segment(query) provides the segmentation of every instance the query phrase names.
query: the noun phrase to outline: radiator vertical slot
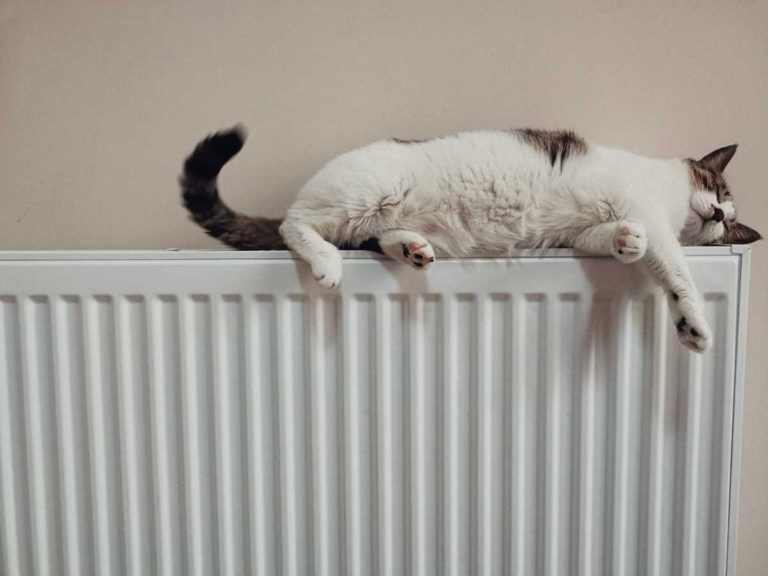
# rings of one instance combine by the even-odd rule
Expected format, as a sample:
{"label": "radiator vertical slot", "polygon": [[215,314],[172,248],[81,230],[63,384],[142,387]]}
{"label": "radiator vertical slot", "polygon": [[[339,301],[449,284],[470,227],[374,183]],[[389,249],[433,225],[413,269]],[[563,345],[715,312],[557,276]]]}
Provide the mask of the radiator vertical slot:
{"label": "radiator vertical slot", "polygon": [[154,473],[154,499],[148,512],[152,514],[153,508],[156,529],[157,573],[162,576],[189,573],[188,554],[184,535],[186,528],[186,508],[184,498],[186,482],[183,445],[182,412],[181,347],[179,299],[173,295],[161,295],[148,300],[149,396],[151,405],[150,412],[152,462]]}
{"label": "radiator vertical slot", "polygon": [[408,440],[407,429],[411,405],[406,400],[409,389],[413,383],[409,377],[409,366],[408,301],[403,297],[377,298],[376,315],[380,320],[377,333],[377,369],[378,375],[376,405],[378,409],[376,437],[377,441],[379,483],[378,505],[379,515],[379,573],[383,576],[395,576],[405,573],[409,564],[409,538],[408,498],[409,470],[406,448]]}
{"label": "radiator vertical slot", "polygon": [[[725,571],[725,555],[720,543],[725,541],[718,527],[724,525],[720,502],[724,494],[723,477],[717,472],[723,468],[725,454],[729,454],[730,430],[725,426],[726,416],[732,409],[732,404],[726,400],[734,394],[728,382],[724,367],[727,354],[724,348],[725,339],[715,337],[712,351],[701,359],[701,378],[694,384],[700,389],[698,461],[694,472],[697,492],[692,513],[694,524],[692,550],[690,554],[690,571],[699,573],[713,573],[717,570]],[[728,302],[725,294],[711,293],[704,296],[705,311],[713,334],[727,335],[728,327],[726,320]]]}
{"label": "radiator vertical slot", "polygon": [[476,433],[473,426],[475,407],[476,348],[477,344],[476,301],[473,295],[460,295],[447,300],[444,310],[444,388],[443,400],[445,457],[442,462],[445,518],[444,523],[445,574],[467,574],[473,564],[474,551],[471,540],[476,531],[476,518],[469,513],[476,496],[474,477],[475,464],[471,456]]}
{"label": "radiator vertical slot", "polygon": [[667,310],[666,296],[658,290],[650,298],[646,333],[647,341],[644,347],[648,355],[646,369],[648,373],[646,385],[642,393],[642,413],[641,470],[639,507],[638,556],[638,573],[659,576],[661,568],[664,504],[664,457],[666,409],[666,402],[668,382],[666,376],[669,361],[668,350],[669,320]]}
{"label": "radiator vertical slot", "polygon": [[727,541],[728,511],[731,465],[731,453],[733,433],[734,384],[729,372],[729,366],[732,362],[734,353],[726,344],[736,339],[735,329],[736,323],[728,320],[735,316],[735,303],[733,297],[727,294],[706,294],[706,303],[708,315],[715,338],[711,355],[703,381],[708,382],[711,389],[710,403],[706,408],[711,414],[711,453],[710,466],[702,471],[702,475],[711,478],[711,486],[707,497],[702,504],[708,512],[708,522],[700,527],[699,538],[702,555],[706,555],[708,570],[725,573],[727,561]]}
{"label": "radiator vertical slot", "polygon": [[[685,433],[684,404],[681,380],[681,365],[686,359],[689,353],[681,348],[673,325],[666,313],[665,322],[658,328],[666,333],[666,349],[663,355],[666,360],[666,368],[662,377],[663,387],[661,391],[658,422],[660,442],[658,454],[658,465],[660,472],[660,483],[658,501],[659,529],[657,549],[659,554],[655,561],[655,565],[659,574],[668,574],[672,572],[676,530],[675,517],[679,494],[676,490],[678,476],[678,453],[681,448],[678,444],[678,437]],[[667,305],[665,300],[663,305],[666,310]]]}
{"label": "radiator vertical slot", "polygon": [[543,453],[541,404],[545,396],[545,367],[546,311],[547,303],[545,294],[534,293],[525,295],[519,299],[515,315],[518,320],[515,333],[515,361],[512,395],[513,440],[511,485],[513,490],[512,509],[516,511],[513,517],[511,571],[515,573],[534,573],[540,568],[542,543],[537,544],[542,527],[544,493],[538,483],[544,458],[537,459],[538,453]]}
{"label": "radiator vertical slot", "polygon": [[343,524],[340,512],[342,501],[340,456],[340,423],[342,415],[340,402],[342,389],[339,362],[342,347],[339,326],[341,311],[340,299],[335,296],[322,296],[312,299],[311,329],[312,344],[311,359],[311,383],[309,389],[311,403],[313,450],[313,486],[315,546],[314,569],[316,574],[327,576],[343,573],[343,558],[342,554]]}
{"label": "radiator vertical slot", "polygon": [[411,327],[412,341],[410,363],[413,384],[410,391],[413,399],[410,430],[413,437],[411,459],[412,482],[413,538],[414,555],[412,559],[414,575],[423,576],[436,573],[441,569],[439,563],[442,556],[442,541],[438,536],[442,531],[442,520],[437,512],[442,499],[439,467],[442,456],[440,436],[441,426],[441,395],[440,382],[442,377],[441,354],[443,333],[441,312],[442,300],[435,295],[413,296],[411,303],[412,308]]}
{"label": "radiator vertical slot", "polygon": [[510,376],[509,361],[511,350],[510,328],[511,324],[511,297],[507,294],[482,295],[479,304],[477,316],[477,376],[478,380],[476,417],[477,443],[477,565],[481,574],[503,574],[505,542],[504,536],[507,531],[505,524],[505,512],[508,495],[504,493],[506,435],[505,431],[506,385]]}
{"label": "radiator vertical slot", "polygon": [[83,349],[80,345],[84,334],[82,299],[77,296],[65,296],[55,300],[52,321],[54,340],[54,369],[56,377],[56,403],[59,428],[57,432],[57,448],[61,456],[60,462],[62,511],[62,537],[64,541],[64,564],[68,574],[94,574],[93,557],[93,535],[89,455],[87,450],[88,440],[87,423],[84,417],[87,412],[84,382],[85,370]]}
{"label": "radiator vertical slot", "polygon": [[371,296],[359,295],[350,298],[344,310],[345,374],[345,441],[346,489],[347,571],[352,574],[373,572],[378,563],[375,544],[378,540],[378,508],[376,497],[378,492],[376,438],[377,423],[376,396],[376,361],[377,331],[375,304]]}
{"label": "radiator vertical slot", "polygon": [[217,484],[215,462],[215,447],[212,414],[213,399],[212,380],[211,301],[209,295],[192,295],[184,299],[181,310],[183,431],[185,460],[187,522],[187,546],[190,556],[190,573],[194,576],[205,576],[218,572],[218,517],[216,505]]}
{"label": "radiator vertical slot", "polygon": [[245,385],[249,453],[248,457],[250,497],[247,504],[251,522],[250,529],[251,571],[257,576],[265,576],[282,573],[282,542],[280,536],[282,532],[281,509],[280,470],[281,466],[279,425],[278,366],[279,342],[277,338],[277,306],[275,298],[270,295],[258,295],[248,299],[246,309],[244,345],[246,378]]}
{"label": "radiator vertical slot", "polygon": [[212,329],[213,345],[213,403],[211,407],[214,415],[214,421],[217,487],[216,504],[219,520],[218,544],[219,554],[219,573],[225,575],[242,574],[249,563],[247,546],[249,527],[241,505],[248,489],[244,475],[247,468],[247,452],[241,443],[244,417],[244,391],[241,385],[244,376],[243,355],[243,307],[242,296],[235,294],[226,294],[216,298],[213,305]]}
{"label": "radiator vertical slot", "polygon": [[686,576],[696,576],[695,558],[696,554],[695,524],[696,520],[696,509],[699,497],[698,471],[701,454],[701,433],[702,391],[700,386],[702,371],[702,357],[697,354],[687,351],[682,353],[679,383],[679,433],[676,449],[675,480],[675,501],[673,523],[674,528],[672,565],[674,573]]}
{"label": "radiator vertical slot", "polygon": [[308,332],[308,299],[304,296],[289,296],[279,301],[278,316],[278,388],[280,431],[282,517],[281,521],[285,537],[283,541],[283,568],[285,575],[296,576],[307,573],[313,557],[311,536],[312,524],[306,520],[312,515],[311,492],[311,446],[310,441],[311,423],[307,390]]}
{"label": "radiator vertical slot", "polygon": [[58,452],[54,446],[57,423],[53,380],[54,375],[52,351],[51,316],[50,298],[43,296],[33,296],[22,301],[21,318],[23,373],[25,400],[25,417],[28,429],[27,442],[30,487],[32,498],[30,512],[32,520],[33,558],[35,571],[43,576],[54,576],[59,573],[62,557],[62,550],[59,538],[58,463]]}
{"label": "radiator vertical slot", "polygon": [[540,442],[543,446],[543,454],[538,454],[545,464],[537,485],[544,488],[544,506],[541,514],[542,528],[549,536],[540,543],[540,570],[547,575],[557,575],[569,572],[571,511],[570,488],[575,479],[571,464],[572,459],[573,397],[578,393],[579,383],[576,373],[575,353],[572,348],[573,343],[578,341],[577,331],[579,294],[548,295],[546,313],[546,350],[544,396],[540,405],[543,428]]}
{"label": "radiator vertical slot", "polygon": [[86,380],[88,409],[90,456],[92,471],[91,485],[93,490],[94,520],[94,537],[96,549],[96,573],[125,573],[124,518],[122,476],[120,458],[119,425],[116,370],[116,335],[114,299],[110,296],[95,296],[88,299],[85,308],[85,334]]}
{"label": "radiator vertical slot", "polygon": [[11,576],[24,576],[32,572],[31,522],[27,512],[30,508],[30,492],[28,478],[29,465],[26,451],[27,435],[24,413],[19,302],[16,296],[0,296],[0,355],[4,360],[0,365],[0,486],[3,496],[0,501],[2,523],[0,523],[3,549],[7,552],[0,557],[0,566]]}
{"label": "radiator vertical slot", "polygon": [[126,552],[126,573],[135,576],[157,571],[154,560],[157,555],[154,549],[155,537],[154,516],[147,513],[154,498],[151,479],[153,475],[149,433],[150,427],[148,382],[147,319],[146,302],[142,296],[129,296],[116,301],[117,393],[121,462],[123,488]]}
{"label": "radiator vertical slot", "polygon": [[578,508],[579,522],[579,534],[577,573],[581,576],[602,573],[604,559],[601,553],[604,544],[605,508],[608,468],[605,456],[608,448],[606,443],[608,396],[607,385],[610,381],[610,360],[615,351],[615,346],[611,344],[616,329],[612,325],[614,302],[601,293],[593,299],[587,322],[587,332],[589,339],[586,346],[586,354],[582,364],[582,378],[579,419],[581,424],[579,438],[579,504]]}

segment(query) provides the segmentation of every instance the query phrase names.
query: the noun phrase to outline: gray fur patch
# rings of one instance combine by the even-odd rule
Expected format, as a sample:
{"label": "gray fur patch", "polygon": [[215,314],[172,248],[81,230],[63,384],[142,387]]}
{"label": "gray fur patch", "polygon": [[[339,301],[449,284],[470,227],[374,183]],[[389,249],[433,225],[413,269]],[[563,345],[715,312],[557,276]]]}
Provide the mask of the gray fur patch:
{"label": "gray fur patch", "polygon": [[[226,244],[239,250],[284,250],[288,249],[279,232],[279,226],[283,221],[280,219],[256,218],[234,213],[231,217],[226,217],[219,222],[215,220],[207,222],[203,225],[210,234]],[[211,230],[218,230],[219,234],[214,234]]]}

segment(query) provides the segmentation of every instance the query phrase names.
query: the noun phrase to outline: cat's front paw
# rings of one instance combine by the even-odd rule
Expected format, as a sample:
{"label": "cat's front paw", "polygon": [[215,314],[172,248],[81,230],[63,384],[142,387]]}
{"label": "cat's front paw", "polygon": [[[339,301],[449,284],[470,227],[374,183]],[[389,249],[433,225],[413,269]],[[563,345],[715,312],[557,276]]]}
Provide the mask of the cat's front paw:
{"label": "cat's front paw", "polygon": [[670,298],[670,307],[678,338],[682,345],[696,352],[704,352],[710,347],[712,340],[711,330],[701,310],[699,305],[688,302],[682,302],[678,299],[676,294],[672,294]]}
{"label": "cat's front paw", "polygon": [[627,264],[633,263],[643,258],[647,249],[647,237],[645,225],[641,221],[633,219],[628,219],[618,223],[616,234],[613,241],[612,249],[612,253],[615,258],[621,262]]}
{"label": "cat's front paw", "polygon": [[340,283],[342,274],[342,257],[337,253],[330,253],[316,256],[311,263],[311,269],[314,277],[322,287],[327,289],[334,288]]}
{"label": "cat's front paw", "polygon": [[680,342],[686,347],[696,352],[704,352],[711,346],[711,331],[706,321],[689,319],[687,316],[682,316],[674,322]]}

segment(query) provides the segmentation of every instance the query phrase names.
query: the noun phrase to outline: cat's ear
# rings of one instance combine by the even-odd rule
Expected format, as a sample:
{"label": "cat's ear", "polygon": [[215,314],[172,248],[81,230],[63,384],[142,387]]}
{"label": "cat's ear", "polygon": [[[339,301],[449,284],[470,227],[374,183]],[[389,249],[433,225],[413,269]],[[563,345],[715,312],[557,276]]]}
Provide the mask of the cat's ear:
{"label": "cat's ear", "polygon": [[728,228],[721,240],[722,243],[727,244],[748,244],[763,239],[760,233],[750,227],[740,223],[734,222],[728,226]]}
{"label": "cat's ear", "polygon": [[699,160],[699,164],[718,173],[722,173],[735,154],[737,149],[737,144],[730,145],[720,148],[708,154]]}

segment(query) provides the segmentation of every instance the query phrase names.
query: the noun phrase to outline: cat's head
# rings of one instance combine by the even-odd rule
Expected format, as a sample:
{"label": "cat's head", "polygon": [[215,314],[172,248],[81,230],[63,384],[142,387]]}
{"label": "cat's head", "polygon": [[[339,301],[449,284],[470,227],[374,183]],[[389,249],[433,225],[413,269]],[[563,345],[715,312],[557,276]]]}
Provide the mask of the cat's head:
{"label": "cat's head", "polygon": [[681,236],[683,243],[691,245],[720,244],[747,244],[759,240],[763,237],[755,230],[737,221],[737,215],[733,196],[723,175],[724,170],[736,152],[737,144],[716,149],[699,160],[685,159],[689,173],[691,189],[689,214]]}

